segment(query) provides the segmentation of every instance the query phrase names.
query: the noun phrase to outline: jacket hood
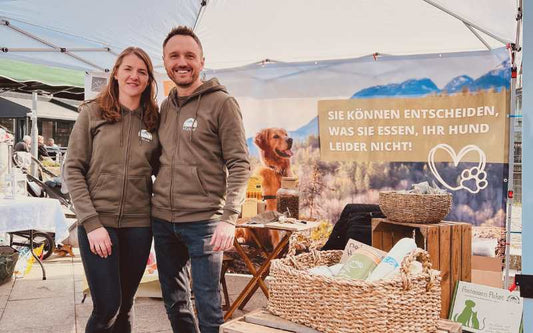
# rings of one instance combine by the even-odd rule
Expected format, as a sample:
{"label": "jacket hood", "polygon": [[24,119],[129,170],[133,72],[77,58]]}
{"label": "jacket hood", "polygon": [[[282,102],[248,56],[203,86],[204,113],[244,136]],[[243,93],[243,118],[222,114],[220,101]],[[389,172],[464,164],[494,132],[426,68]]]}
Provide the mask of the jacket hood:
{"label": "jacket hood", "polygon": [[[213,78],[207,81],[206,81],[200,86],[190,95],[186,99],[183,103],[184,105],[191,101],[199,96],[208,94],[213,92],[220,91],[227,93],[226,87],[220,84],[216,78]],[[176,87],[171,89],[169,96],[169,100],[174,106],[178,107],[178,92]]]}

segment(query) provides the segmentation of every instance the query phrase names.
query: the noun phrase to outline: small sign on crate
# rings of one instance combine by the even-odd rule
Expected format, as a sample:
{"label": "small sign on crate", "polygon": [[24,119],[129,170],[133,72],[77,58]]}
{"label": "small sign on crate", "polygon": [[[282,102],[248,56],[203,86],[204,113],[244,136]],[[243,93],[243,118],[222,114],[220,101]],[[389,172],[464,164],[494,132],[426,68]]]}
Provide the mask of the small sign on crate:
{"label": "small sign on crate", "polygon": [[451,306],[449,319],[462,324],[464,331],[477,333],[479,332],[486,333],[517,333],[521,332],[521,328],[523,301],[518,292],[513,292],[503,289],[491,287],[460,281],[457,285],[454,299]]}

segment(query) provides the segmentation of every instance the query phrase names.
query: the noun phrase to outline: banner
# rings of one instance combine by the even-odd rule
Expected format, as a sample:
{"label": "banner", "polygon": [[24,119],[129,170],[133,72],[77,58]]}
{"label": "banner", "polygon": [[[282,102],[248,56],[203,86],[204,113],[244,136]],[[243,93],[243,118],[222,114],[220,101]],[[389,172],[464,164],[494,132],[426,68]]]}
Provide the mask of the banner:
{"label": "banner", "polygon": [[[238,101],[241,107],[254,174],[260,174],[262,169],[272,167],[263,157],[266,149],[279,152],[278,157],[290,161],[290,171],[300,179],[300,212],[304,217],[325,218],[335,223],[347,203],[377,203],[380,190],[409,190],[412,184],[427,181],[453,193],[453,208],[445,220],[468,222],[478,226],[504,226],[508,167],[508,121],[511,75],[508,51],[503,49],[491,51],[394,57],[388,56],[314,62],[290,63],[265,62],[227,70],[207,71],[205,78],[216,77]],[[269,139],[269,146],[259,146],[265,136]]]}
{"label": "banner", "polygon": [[[336,223],[346,203],[377,203],[380,191],[410,189],[412,184],[427,181],[453,193],[453,208],[445,220],[468,222],[478,226],[504,226],[508,168],[508,121],[511,72],[508,51],[504,48],[490,51],[410,56],[371,56],[355,59],[290,63],[263,62],[242,67],[219,70],[205,70],[202,79],[216,77],[237,100],[241,108],[254,175],[258,176],[266,169],[275,170],[278,177],[293,174],[299,178],[301,217],[324,218]],[[165,74],[158,74],[158,101],[162,101],[173,85]],[[96,90],[102,83],[96,72],[86,78],[86,92]],[[264,157],[270,154],[287,166],[281,167]],[[263,189],[276,187],[262,183]]]}
{"label": "banner", "polygon": [[319,101],[318,106],[321,160],[329,161],[355,161],[420,162],[473,162],[506,163],[508,156],[508,145],[503,144],[501,135],[508,137],[507,109],[509,104],[507,90],[497,92],[490,91],[472,92],[465,92],[455,95],[438,95],[416,98],[386,98]]}

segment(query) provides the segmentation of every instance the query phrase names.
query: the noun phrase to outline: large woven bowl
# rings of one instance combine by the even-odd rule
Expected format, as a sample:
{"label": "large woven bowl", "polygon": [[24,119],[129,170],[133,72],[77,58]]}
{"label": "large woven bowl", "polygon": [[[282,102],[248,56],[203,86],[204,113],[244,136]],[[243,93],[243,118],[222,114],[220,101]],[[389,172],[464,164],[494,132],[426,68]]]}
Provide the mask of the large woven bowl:
{"label": "large woven bowl", "polygon": [[419,194],[391,192],[379,192],[379,206],[385,216],[389,219],[393,221],[409,223],[438,223],[449,213],[452,205],[452,195],[448,193],[446,194]]}
{"label": "large woven bowl", "polygon": [[[269,287],[270,295],[267,309],[279,317],[316,329],[325,333],[435,333],[441,307],[441,299],[440,272],[432,270],[428,252],[421,249],[415,249],[401,263],[400,274],[391,279],[368,282],[361,280],[349,280],[308,274],[308,268],[324,265],[330,266],[339,263],[343,250],[323,251],[314,251],[296,256],[289,256],[284,259],[273,260],[270,273],[271,279]],[[409,273],[410,264],[417,259],[422,262],[423,272],[416,275]]]}

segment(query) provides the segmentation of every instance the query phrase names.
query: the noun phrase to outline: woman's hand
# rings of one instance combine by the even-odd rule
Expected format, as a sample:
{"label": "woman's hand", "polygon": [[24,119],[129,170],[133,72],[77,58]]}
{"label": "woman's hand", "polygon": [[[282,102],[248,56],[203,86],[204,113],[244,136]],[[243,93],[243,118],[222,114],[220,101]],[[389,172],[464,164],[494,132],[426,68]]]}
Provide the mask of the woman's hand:
{"label": "woman's hand", "polygon": [[87,236],[89,241],[91,252],[98,255],[103,258],[107,258],[111,253],[112,244],[108,232],[104,227],[100,227],[88,233]]}

